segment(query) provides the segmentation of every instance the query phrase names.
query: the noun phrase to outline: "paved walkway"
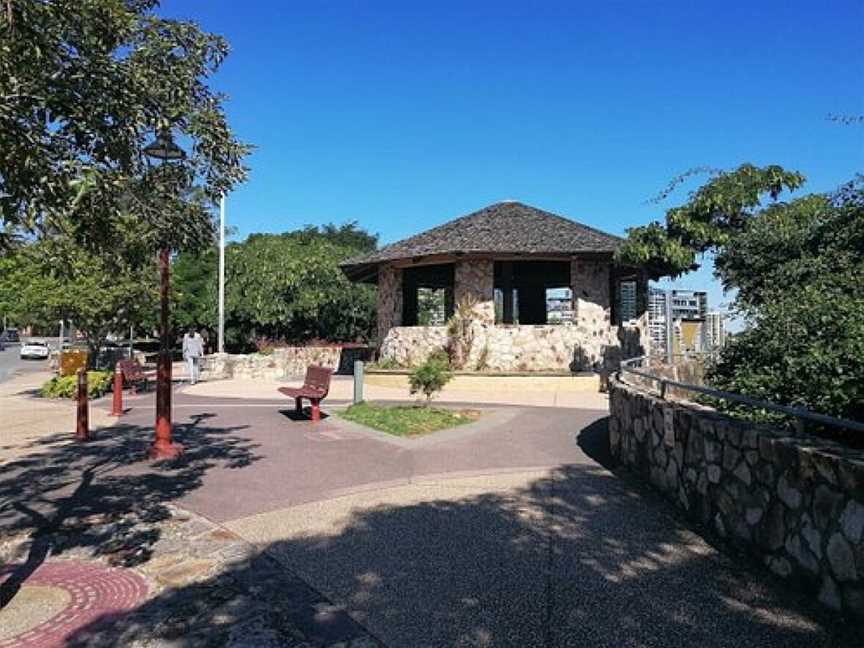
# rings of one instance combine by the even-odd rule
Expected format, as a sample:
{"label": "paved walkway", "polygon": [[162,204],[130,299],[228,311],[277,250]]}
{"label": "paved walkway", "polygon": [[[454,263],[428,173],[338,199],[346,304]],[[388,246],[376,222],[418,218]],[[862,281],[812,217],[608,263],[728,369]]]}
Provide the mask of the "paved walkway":
{"label": "paved walkway", "polygon": [[[504,381],[496,385],[495,390],[461,390],[449,385],[435,398],[438,403],[467,403],[497,405],[512,405],[546,407],[563,407],[602,410],[608,409],[608,396],[597,392],[562,389],[554,382],[546,382],[534,389],[525,389]],[[302,383],[302,377],[280,381],[234,379],[203,382],[183,390],[187,394],[207,397],[252,399],[271,398],[277,395],[278,387]],[[374,401],[414,401],[407,389],[368,384],[364,385],[364,398]],[[350,402],[353,396],[353,376],[333,376],[329,398],[330,404]]]}
{"label": "paved walkway", "polygon": [[[71,442],[75,427],[76,404],[70,400],[33,400],[41,385],[53,375],[44,365],[39,369],[29,369],[0,382],[0,415],[3,427],[0,437],[0,464],[31,452],[36,448],[44,448],[46,444],[59,445]],[[112,424],[114,421],[103,408],[93,408],[91,415],[91,425],[95,428]]]}
{"label": "paved walkway", "polygon": [[[180,391],[175,398],[176,437],[188,450],[178,462],[152,465],[140,461],[152,432],[152,394],[126,400],[130,410],[115,429],[101,432],[93,444],[53,446],[0,468],[0,527],[43,538],[42,551],[75,557],[75,547],[129,558],[131,566],[154,583],[149,602],[105,628],[84,630],[77,638],[134,645],[367,646],[414,647],[431,646],[857,646],[853,627],[787,591],[757,566],[715,550],[674,515],[673,509],[644,487],[604,469],[605,411],[584,409],[490,406],[477,424],[415,440],[397,440],[330,418],[317,425],[294,419],[286,399],[229,399],[202,396],[203,387]],[[82,529],[77,521],[111,512],[110,528]],[[55,533],[66,521],[72,530],[59,541]],[[207,644],[206,628],[223,628]]]}

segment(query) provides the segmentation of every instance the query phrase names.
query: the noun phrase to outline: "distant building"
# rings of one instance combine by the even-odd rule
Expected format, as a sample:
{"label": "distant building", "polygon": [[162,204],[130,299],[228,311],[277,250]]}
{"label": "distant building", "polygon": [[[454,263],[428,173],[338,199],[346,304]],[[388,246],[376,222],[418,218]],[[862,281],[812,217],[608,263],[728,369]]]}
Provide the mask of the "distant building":
{"label": "distant building", "polygon": [[[653,354],[664,354],[667,350],[667,332],[670,327],[674,352],[702,350],[707,343],[709,332],[701,330],[706,319],[708,308],[707,292],[702,291],[680,290],[667,290],[650,287],[648,307],[648,329]],[[667,316],[671,317],[671,321],[667,324]]]}
{"label": "distant building", "polygon": [[706,313],[705,326],[705,344],[708,351],[720,348],[724,345],[726,340],[725,321],[725,314],[717,311]]}

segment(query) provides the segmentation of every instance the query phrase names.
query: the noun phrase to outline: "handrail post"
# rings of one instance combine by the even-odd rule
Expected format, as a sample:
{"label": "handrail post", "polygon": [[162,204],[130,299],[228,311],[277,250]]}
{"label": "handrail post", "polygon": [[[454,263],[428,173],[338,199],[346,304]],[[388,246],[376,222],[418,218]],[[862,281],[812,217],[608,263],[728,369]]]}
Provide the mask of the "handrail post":
{"label": "handrail post", "polygon": [[665,380],[661,379],[660,380],[660,398],[665,400],[666,398],[666,390],[667,384]]}

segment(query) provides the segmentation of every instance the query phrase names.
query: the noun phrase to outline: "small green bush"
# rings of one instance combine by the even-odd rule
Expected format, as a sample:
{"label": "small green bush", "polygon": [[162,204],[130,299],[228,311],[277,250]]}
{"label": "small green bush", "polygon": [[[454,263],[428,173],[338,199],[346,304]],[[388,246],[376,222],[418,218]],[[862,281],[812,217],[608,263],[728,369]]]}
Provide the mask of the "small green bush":
{"label": "small green bush", "polygon": [[[77,375],[61,377],[54,377],[47,381],[40,390],[41,396],[47,398],[75,398],[77,394]],[[101,397],[112,388],[113,371],[88,371],[88,397],[93,398]]]}
{"label": "small green bush", "polygon": [[410,390],[411,395],[421,392],[426,396],[427,404],[431,401],[433,395],[440,391],[452,378],[448,365],[449,361],[446,352],[442,351],[431,354],[425,362],[413,370],[409,376]]}

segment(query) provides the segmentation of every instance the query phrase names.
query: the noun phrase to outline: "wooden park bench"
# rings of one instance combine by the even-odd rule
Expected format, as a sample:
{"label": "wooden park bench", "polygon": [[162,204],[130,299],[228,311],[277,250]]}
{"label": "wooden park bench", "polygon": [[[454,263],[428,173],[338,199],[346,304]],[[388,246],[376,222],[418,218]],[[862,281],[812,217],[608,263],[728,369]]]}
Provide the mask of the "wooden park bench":
{"label": "wooden park bench", "polygon": [[333,370],[318,366],[308,366],[303,384],[300,388],[283,387],[278,390],[282,394],[295,399],[296,413],[302,413],[302,402],[304,398],[311,402],[311,421],[320,421],[320,403],[328,394]]}
{"label": "wooden park bench", "polygon": [[152,372],[146,372],[137,360],[126,359],[117,361],[117,367],[119,367],[123,375],[124,384],[129,385],[133,394],[137,394],[137,386],[142,383],[145,390],[148,388],[149,380],[156,375]]}

